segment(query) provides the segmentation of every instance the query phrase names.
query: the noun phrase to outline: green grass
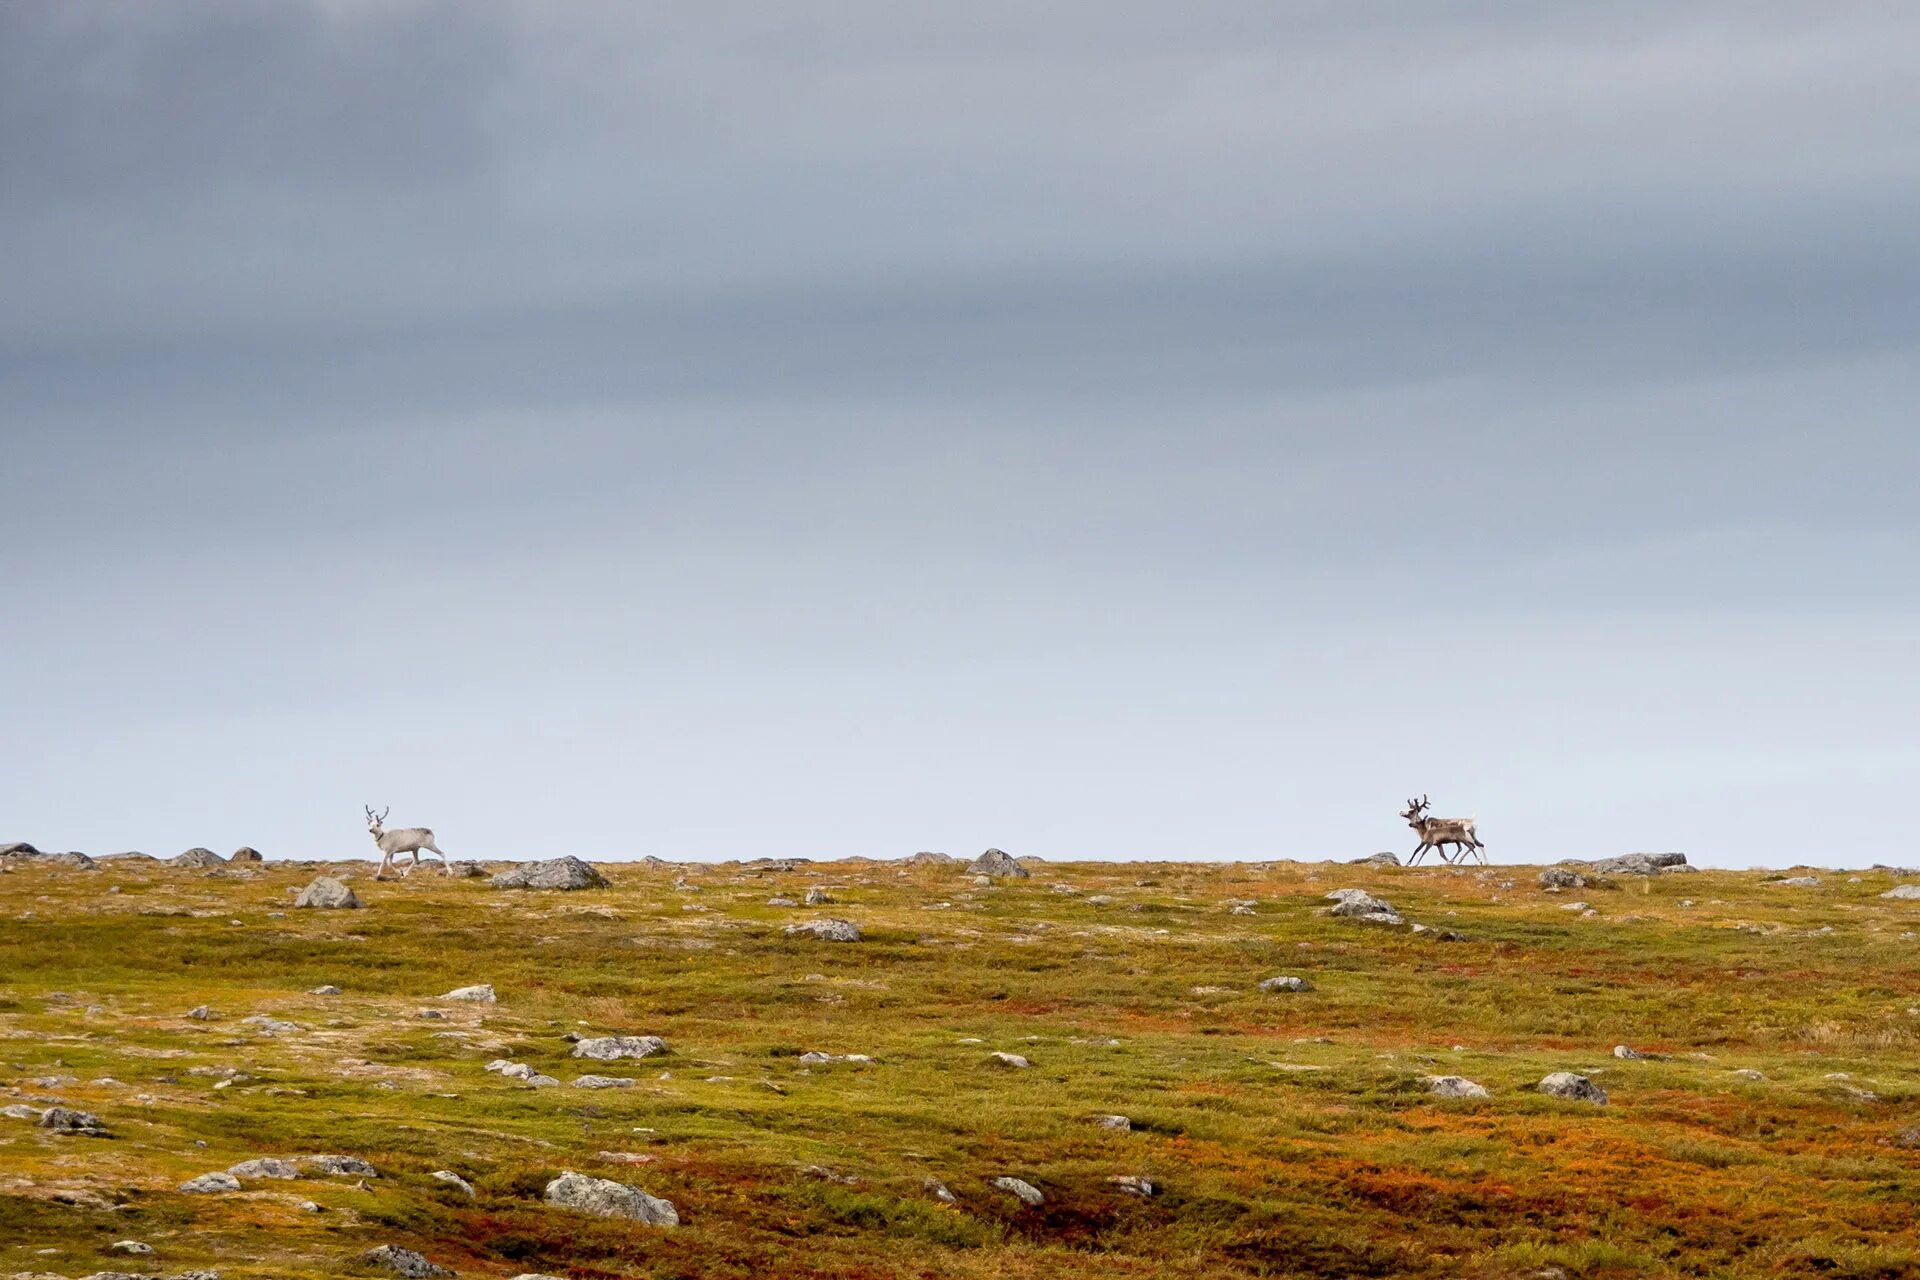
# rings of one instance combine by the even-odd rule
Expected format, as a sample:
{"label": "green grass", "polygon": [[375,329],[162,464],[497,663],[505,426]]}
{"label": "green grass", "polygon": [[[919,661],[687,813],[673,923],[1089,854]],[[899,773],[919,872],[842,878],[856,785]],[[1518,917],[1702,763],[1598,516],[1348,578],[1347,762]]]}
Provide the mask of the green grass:
{"label": "green grass", "polygon": [[[314,869],[272,865],[251,877],[112,863],[98,873],[23,864],[0,878],[0,1071],[8,1102],[59,1099],[102,1116],[111,1140],[53,1136],[22,1120],[0,1120],[0,1273],[217,1268],[225,1276],[341,1275],[372,1244],[402,1243],[470,1276],[1362,1276],[1920,1276],[1920,1152],[1895,1140],[1919,1118],[1920,904],[1879,899],[1890,877],[1828,874],[1819,888],[1779,887],[1750,872],[1619,878],[1614,887],[1545,894],[1527,869],[1061,864],[988,888],[955,871],[847,862],[773,874],[735,865],[682,871],[610,866],[613,888],[576,894],[505,892],[424,872],[401,883],[355,879],[365,911],[294,911],[290,901]],[[669,1231],[589,1218],[542,1204],[544,1183],[564,1168],[619,1179],[675,1201],[684,1225]],[[186,1197],[178,1183],[254,1155],[363,1155],[381,1178],[250,1182],[238,1196]],[[1328,918],[1323,893],[1355,885],[1389,898],[1410,918],[1463,933],[1454,943]],[[566,1033],[664,1035],[670,1057],[608,1064],[571,1059]],[[534,1089],[481,1069],[506,1056],[566,1080],[588,1072],[637,1077],[631,1090]],[[1612,1094],[1604,1109],[1552,1100],[1531,1087],[1551,1070],[1585,1071]],[[857,945],[785,938],[781,925],[819,913],[855,919],[868,935]],[[1420,1078],[1463,1074],[1493,1091],[1488,1101],[1438,1101]],[[1003,1173],[1033,1182],[1048,1199],[1033,1209],[986,1184]],[[476,981],[497,986],[495,1007],[438,1001],[438,993]],[[835,886],[831,907],[768,908],[815,882]],[[1309,977],[1311,993],[1264,995],[1253,984],[1280,972]],[[1118,1192],[1109,1177],[1149,1175],[1165,1189],[1149,1201]],[[262,1012],[300,1024],[300,1032],[268,1038],[240,1020]],[[803,1064],[809,1049],[873,1055],[873,1063]],[[103,1252],[125,1237],[155,1245],[156,1260]],[[1030,1071],[988,1065],[994,1049],[1026,1054]],[[474,1183],[472,1200],[428,1175],[440,1168]],[[1098,1130],[1091,1116],[1130,1115],[1134,1133]],[[1558,909],[1577,895],[1599,909],[1591,919]],[[1659,1056],[1618,1061],[1618,1042]]]}

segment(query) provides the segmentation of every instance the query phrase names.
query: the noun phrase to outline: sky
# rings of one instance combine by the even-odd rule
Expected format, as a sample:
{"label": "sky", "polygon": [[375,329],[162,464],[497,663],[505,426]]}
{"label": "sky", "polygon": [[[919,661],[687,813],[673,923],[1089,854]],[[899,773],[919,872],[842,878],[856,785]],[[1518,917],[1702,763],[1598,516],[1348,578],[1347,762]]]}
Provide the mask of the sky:
{"label": "sky", "polygon": [[97,853],[256,845],[272,859],[370,855],[362,805],[432,828],[453,857],[728,858],[1008,852],[1059,859],[1342,859],[1415,844],[1395,810],[1423,792],[1441,814],[1472,814],[1496,863],[1679,849],[1706,866],[1913,863],[1909,801],[1920,788],[1920,146],[1920,8],[1879,3],[1378,1],[667,4],[25,1],[0,8],[0,840]]}

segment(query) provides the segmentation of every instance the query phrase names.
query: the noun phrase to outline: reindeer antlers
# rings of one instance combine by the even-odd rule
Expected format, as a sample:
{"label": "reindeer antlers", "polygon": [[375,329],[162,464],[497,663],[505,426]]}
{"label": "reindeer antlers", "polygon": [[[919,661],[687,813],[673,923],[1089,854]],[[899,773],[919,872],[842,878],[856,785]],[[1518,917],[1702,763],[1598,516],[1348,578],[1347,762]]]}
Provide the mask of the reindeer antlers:
{"label": "reindeer antlers", "polygon": [[370,806],[363,806],[367,817],[371,821],[383,821],[390,809],[390,805],[380,813],[377,818]]}

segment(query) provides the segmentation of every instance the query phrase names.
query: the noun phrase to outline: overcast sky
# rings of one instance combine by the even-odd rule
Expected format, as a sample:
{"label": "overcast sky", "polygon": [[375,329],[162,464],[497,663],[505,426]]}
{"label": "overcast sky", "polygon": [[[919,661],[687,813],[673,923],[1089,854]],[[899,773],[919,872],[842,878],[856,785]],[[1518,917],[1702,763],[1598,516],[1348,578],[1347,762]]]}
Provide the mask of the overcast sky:
{"label": "overcast sky", "polygon": [[1676,849],[1717,865],[1912,862],[1920,713],[1920,8],[1880,3],[1125,2],[964,4],[143,3],[25,0],[0,9],[0,840],[100,852],[259,845],[271,858],[367,854],[362,803],[435,828],[453,856],[730,857],[1008,851],[1057,858],[1342,858],[1413,845],[1394,810],[1412,793],[1474,815],[1495,861]]}

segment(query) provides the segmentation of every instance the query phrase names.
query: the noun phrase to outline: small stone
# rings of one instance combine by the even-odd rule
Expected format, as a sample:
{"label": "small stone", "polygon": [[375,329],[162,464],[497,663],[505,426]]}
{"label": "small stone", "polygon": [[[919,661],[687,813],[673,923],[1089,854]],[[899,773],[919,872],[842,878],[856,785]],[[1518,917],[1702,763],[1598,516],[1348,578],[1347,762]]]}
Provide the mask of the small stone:
{"label": "small stone", "polygon": [[242,846],[234,851],[227,860],[229,864],[259,864],[264,862],[263,856],[258,850],[248,846]]}
{"label": "small stone", "polygon": [[293,1179],[299,1177],[299,1170],[293,1162],[275,1157],[263,1157],[248,1160],[229,1167],[227,1173],[237,1178]]}
{"label": "small stone", "polygon": [[309,994],[320,996],[335,996],[343,993],[340,987],[330,984],[325,984],[310,990]]}
{"label": "small stone", "polygon": [[342,1155],[325,1154],[305,1157],[303,1163],[316,1172],[332,1176],[379,1177],[375,1167],[362,1158]]}
{"label": "small stone", "polygon": [[1313,985],[1309,980],[1296,976],[1284,975],[1265,979],[1257,984],[1259,991],[1272,993],[1289,992],[1307,992],[1313,990]]}
{"label": "small stone", "polygon": [[449,1277],[455,1275],[454,1271],[433,1263],[418,1252],[387,1243],[367,1251],[356,1258],[360,1264],[381,1269],[411,1280],[428,1280],[435,1277]]}
{"label": "small stone", "polygon": [[1904,900],[1920,899],[1920,884],[1909,883],[1900,885],[1877,896],[1883,899]]}
{"label": "small stone", "polygon": [[577,857],[567,856],[562,858],[524,863],[506,872],[494,875],[489,882],[492,887],[573,890],[607,887],[609,883],[603,874]]}
{"label": "small stone", "polygon": [[1093,1120],[1096,1127],[1106,1130],[1120,1132],[1130,1132],[1133,1127],[1132,1121],[1127,1116],[1116,1114],[1096,1115]]}
{"label": "small stone", "polygon": [[1733,1070],[1731,1074],[1750,1081],[1764,1081],[1769,1078],[1761,1071],[1751,1068],[1738,1068]]}
{"label": "small stone", "polygon": [[830,904],[834,901],[833,896],[824,886],[812,886],[807,889],[804,898],[804,905],[811,906]]}
{"label": "small stone", "polygon": [[1429,1092],[1437,1096],[1447,1098],[1467,1098],[1482,1099],[1490,1097],[1489,1091],[1478,1083],[1457,1075],[1442,1075],[1425,1077]]}
{"label": "small stone", "polygon": [[643,1035],[639,1036],[610,1036],[581,1039],[574,1046],[572,1057],[600,1060],[635,1059],[668,1053],[668,1045],[659,1036]]}
{"label": "small stone", "polygon": [[544,1196],[548,1203],[601,1216],[628,1219],[656,1226],[672,1227],[678,1225],[678,1211],[670,1201],[650,1195],[629,1185],[567,1171],[546,1186]]}
{"label": "small stone", "polygon": [[210,1172],[191,1179],[179,1187],[179,1191],[189,1194],[218,1194],[234,1192],[241,1190],[241,1185],[237,1178],[226,1172]]}
{"label": "small stone", "polygon": [[109,1246],[109,1250],[116,1253],[139,1256],[150,1256],[155,1254],[155,1250],[151,1245],[131,1239],[114,1242]]}
{"label": "small stone", "polygon": [[1589,1102],[1598,1105],[1604,1105],[1609,1101],[1606,1091],[1586,1077],[1576,1073],[1562,1071],[1548,1074],[1538,1084],[1539,1091],[1559,1098]]}
{"label": "small stone", "polygon": [[319,877],[299,892],[294,905],[299,908],[334,909],[357,909],[363,906],[352,890],[341,880],[331,877]]}
{"label": "small stone", "polygon": [[1016,859],[996,848],[989,848],[966,867],[966,871],[976,876],[986,876],[990,880],[994,878],[1028,878],[1030,874]]}
{"label": "small stone", "polygon": [[1000,1051],[995,1051],[990,1056],[989,1062],[994,1065],[1017,1069],[1031,1068],[1032,1064],[1027,1058],[1021,1055]]}
{"label": "small stone", "polygon": [[496,1003],[497,998],[494,987],[489,983],[455,988],[441,996],[440,999],[490,1004]]}
{"label": "small stone", "polygon": [[202,1004],[188,1011],[185,1016],[190,1019],[205,1021],[213,1019],[213,1012],[208,1005]]}
{"label": "small stone", "polygon": [[1625,1060],[1641,1060],[1646,1059],[1648,1055],[1625,1044],[1620,1044],[1613,1047],[1612,1053],[1615,1058]]}
{"label": "small stone", "polygon": [[1045,1198],[1042,1192],[1024,1180],[1009,1176],[1001,1176],[988,1179],[988,1185],[996,1189],[1008,1192],[1030,1207],[1038,1206],[1043,1203]]}
{"label": "small stone", "polygon": [[957,1198],[944,1183],[933,1177],[927,1177],[923,1182],[923,1188],[943,1203],[951,1205],[957,1203]]}
{"label": "small stone", "polygon": [[436,1170],[430,1176],[434,1179],[452,1186],[470,1198],[474,1197],[475,1193],[471,1184],[457,1173],[447,1170]]}
{"label": "small stone", "polygon": [[57,1133],[93,1137],[106,1137],[109,1133],[101,1120],[91,1113],[54,1105],[39,1115],[38,1127]]}
{"label": "small stone", "polygon": [[638,1081],[633,1078],[588,1074],[576,1078],[572,1083],[572,1087],[590,1089],[623,1088],[634,1086]]}
{"label": "small stone", "polygon": [[1104,1180],[1124,1193],[1147,1198],[1159,1193],[1159,1185],[1149,1178],[1135,1175],[1111,1175]]}
{"label": "small stone", "polygon": [[1588,887],[1589,883],[1586,877],[1564,867],[1550,867],[1539,873],[1538,882],[1543,889],[1557,890],[1570,888],[1581,889]]}
{"label": "small stone", "polygon": [[861,940],[862,934],[858,927],[851,922],[841,919],[824,917],[817,920],[787,926],[784,931],[786,936],[811,935],[821,940],[837,942],[856,942]]}

